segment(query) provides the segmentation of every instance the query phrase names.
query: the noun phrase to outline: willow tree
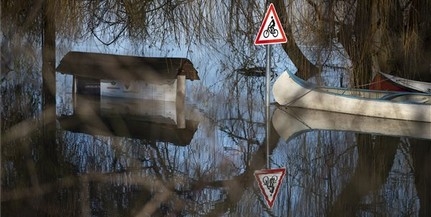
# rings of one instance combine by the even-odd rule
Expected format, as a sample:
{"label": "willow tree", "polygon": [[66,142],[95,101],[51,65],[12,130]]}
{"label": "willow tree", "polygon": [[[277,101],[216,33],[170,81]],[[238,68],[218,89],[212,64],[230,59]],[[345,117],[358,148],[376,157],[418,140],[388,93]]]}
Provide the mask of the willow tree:
{"label": "willow tree", "polygon": [[[410,0],[380,0],[376,1],[370,0],[361,1],[353,0],[328,0],[322,1],[308,0],[302,3],[302,10],[299,17],[309,22],[302,22],[300,26],[295,26],[294,18],[292,14],[294,4],[299,1],[289,0],[288,5],[282,0],[275,0],[274,2],[283,19],[286,32],[292,34],[292,29],[300,31],[306,29],[306,34],[313,37],[312,43],[330,48],[337,44],[341,44],[351,62],[354,85],[364,85],[370,82],[373,72],[380,71],[409,78],[422,79],[431,79],[431,71],[429,62],[431,58],[431,5],[430,1]],[[306,43],[291,35],[294,41],[283,46],[293,60],[298,59],[302,54],[296,51],[294,44]],[[310,66],[304,73],[315,73],[314,68]],[[294,61],[297,66],[303,64],[299,61]]]}
{"label": "willow tree", "polygon": [[[274,3],[283,22],[283,26],[291,41],[283,47],[297,67],[300,76],[307,78],[319,72],[314,69],[315,65],[319,69],[320,63],[300,60],[305,56],[295,45],[300,44],[310,44],[328,49],[336,48],[342,50],[350,61],[352,85],[366,87],[371,81],[374,73],[380,71],[408,78],[423,80],[431,80],[431,2],[423,0],[359,0],[331,0],[319,1],[315,0],[299,1],[289,0],[288,5],[282,0],[275,0]],[[365,167],[374,175],[369,177],[370,185],[365,188],[360,187],[355,179],[352,179],[328,210],[328,216],[337,216],[341,213],[348,212],[357,213],[358,209],[357,202],[345,200],[346,196],[358,199],[383,185],[383,181],[388,177],[389,171],[395,158],[397,143],[378,145],[370,141],[368,136],[358,136],[358,140],[362,141],[358,146],[359,155],[358,166],[355,173],[360,174]],[[427,160],[431,154],[428,141],[410,140],[414,165],[415,182],[420,202],[419,216],[429,216],[431,212],[428,205],[431,200],[429,188],[431,170],[423,166],[429,164]],[[296,17],[292,12],[296,2],[301,2],[300,11],[296,13]],[[306,35],[310,37],[295,37],[295,33],[302,36]],[[371,166],[367,164],[371,161],[378,164]],[[296,22],[299,16],[302,22]],[[300,67],[304,65],[309,67]]]}

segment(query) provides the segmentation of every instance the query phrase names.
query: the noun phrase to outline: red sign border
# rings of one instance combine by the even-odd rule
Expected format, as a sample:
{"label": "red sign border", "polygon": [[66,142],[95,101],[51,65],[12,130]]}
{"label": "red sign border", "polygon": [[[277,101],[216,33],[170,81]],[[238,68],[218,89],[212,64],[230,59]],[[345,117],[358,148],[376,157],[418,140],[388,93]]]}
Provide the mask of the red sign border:
{"label": "red sign border", "polygon": [[[277,13],[273,4],[274,3],[271,3],[265,15],[265,17],[261,25],[258,33],[254,43],[256,45],[276,44],[281,43],[285,43],[287,42],[287,38],[285,34],[284,30],[282,26]],[[263,25],[267,22],[270,12],[271,11],[272,11],[274,15],[274,20],[275,18],[276,23],[280,30],[280,33],[283,37],[281,39],[263,40],[259,40],[260,36],[261,36],[265,26]]]}
{"label": "red sign border", "polygon": [[[269,208],[272,208],[273,205],[277,196],[278,192],[286,172],[286,168],[280,168],[276,169],[268,169],[256,170],[254,173],[255,177],[258,182],[259,188],[261,192],[264,196],[265,200],[266,201]],[[277,173],[278,173],[281,172],[281,177],[279,182],[275,189],[274,196],[273,200],[271,202],[268,197],[263,189],[264,188],[263,184],[258,176],[259,175],[270,174]]]}

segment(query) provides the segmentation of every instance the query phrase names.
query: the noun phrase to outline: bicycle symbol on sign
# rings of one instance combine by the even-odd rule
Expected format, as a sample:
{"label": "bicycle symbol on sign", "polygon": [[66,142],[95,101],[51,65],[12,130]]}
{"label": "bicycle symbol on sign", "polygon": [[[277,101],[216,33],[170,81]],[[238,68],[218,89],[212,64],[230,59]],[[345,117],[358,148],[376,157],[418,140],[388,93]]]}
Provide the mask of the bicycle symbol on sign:
{"label": "bicycle symbol on sign", "polygon": [[278,35],[278,31],[279,30],[275,29],[275,22],[273,16],[271,16],[271,20],[269,25],[268,26],[266,30],[264,30],[263,35],[264,38],[268,38],[270,33],[273,37],[277,37]]}
{"label": "bicycle symbol on sign", "polygon": [[276,185],[275,187],[275,185],[278,178],[276,177],[278,176],[267,177],[269,176],[264,176],[262,182],[263,180],[263,183],[267,188],[269,191],[272,197],[273,192],[274,193]]}

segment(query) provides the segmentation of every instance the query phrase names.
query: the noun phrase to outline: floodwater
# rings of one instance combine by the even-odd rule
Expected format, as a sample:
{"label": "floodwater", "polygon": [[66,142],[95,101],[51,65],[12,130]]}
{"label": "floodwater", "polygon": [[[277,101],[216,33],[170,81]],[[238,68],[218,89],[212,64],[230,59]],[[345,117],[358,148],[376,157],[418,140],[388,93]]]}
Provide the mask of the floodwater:
{"label": "floodwater", "polygon": [[[266,133],[265,102],[265,77],[249,77],[236,73],[224,64],[207,66],[191,58],[198,68],[202,81],[188,82],[185,107],[182,113],[172,113],[165,115],[150,108],[155,104],[133,100],[78,96],[72,96],[72,77],[57,73],[56,107],[43,108],[41,101],[41,87],[40,70],[35,67],[22,67],[21,71],[12,71],[2,75],[1,98],[2,126],[1,161],[2,174],[1,195],[1,216],[428,216],[431,212],[431,143],[430,136],[401,129],[423,129],[430,125],[395,123],[300,109],[285,109],[270,105],[269,134]],[[253,172],[266,168],[286,168],[286,173],[280,185],[272,208],[268,209]],[[178,118],[182,118],[186,127],[177,127]],[[401,125],[399,132],[389,126]],[[211,70],[219,71],[217,76],[211,76]],[[221,71],[230,75],[223,78]],[[172,105],[162,104],[169,110]],[[344,123],[357,123],[348,126]]]}

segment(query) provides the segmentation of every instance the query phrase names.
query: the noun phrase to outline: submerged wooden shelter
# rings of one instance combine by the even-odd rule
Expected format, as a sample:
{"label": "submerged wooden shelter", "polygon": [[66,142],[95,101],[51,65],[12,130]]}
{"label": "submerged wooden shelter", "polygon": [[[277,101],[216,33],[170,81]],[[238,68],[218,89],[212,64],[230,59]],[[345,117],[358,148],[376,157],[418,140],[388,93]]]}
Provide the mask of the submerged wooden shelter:
{"label": "submerged wooden shelter", "polygon": [[77,52],[73,51],[68,53],[64,56],[56,70],[64,74],[70,74],[79,77],[93,79],[99,79],[127,81],[137,81],[137,80],[149,82],[162,82],[166,80],[176,79],[180,75],[184,75],[189,80],[199,80],[198,72],[194,67],[191,61],[186,58],[156,57],[147,57],[131,56],[84,52]]}
{"label": "submerged wooden shelter", "polygon": [[[198,73],[191,61],[186,58],[164,57],[144,57],[84,52],[77,52],[73,51],[66,54],[62,59],[56,70],[61,73],[73,75],[73,92],[78,94],[101,95],[136,98],[138,96],[146,98],[149,90],[144,88],[151,84],[154,91],[173,95],[175,91],[185,92],[185,80],[200,80]],[[129,89],[131,81],[134,83],[133,90]],[[137,93],[133,95],[132,92]]]}
{"label": "submerged wooden shelter", "polygon": [[59,118],[61,126],[64,130],[95,135],[115,136],[142,139],[150,143],[159,142],[168,142],[178,145],[188,145],[197,129],[198,122],[185,118],[185,110],[186,80],[199,80],[198,73],[191,61],[185,58],[155,57],[144,57],[80,52],[69,52],[64,56],[56,70],[61,73],[73,75],[73,88],[72,93],[73,113]]}

